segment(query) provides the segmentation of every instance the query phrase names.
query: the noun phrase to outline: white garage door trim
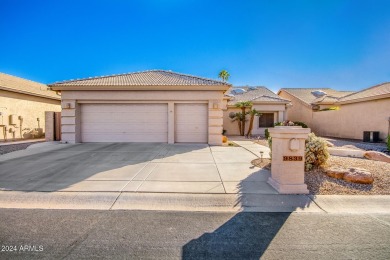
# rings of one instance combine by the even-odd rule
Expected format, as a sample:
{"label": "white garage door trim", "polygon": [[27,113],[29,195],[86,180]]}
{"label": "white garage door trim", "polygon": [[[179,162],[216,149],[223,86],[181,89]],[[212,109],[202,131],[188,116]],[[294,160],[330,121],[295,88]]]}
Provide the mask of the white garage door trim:
{"label": "white garage door trim", "polygon": [[176,103],[175,106],[175,142],[180,143],[208,143],[208,104],[196,103]]}
{"label": "white garage door trim", "polygon": [[148,104],[81,104],[81,141],[85,142],[168,142],[168,107],[167,103],[150,103]]}

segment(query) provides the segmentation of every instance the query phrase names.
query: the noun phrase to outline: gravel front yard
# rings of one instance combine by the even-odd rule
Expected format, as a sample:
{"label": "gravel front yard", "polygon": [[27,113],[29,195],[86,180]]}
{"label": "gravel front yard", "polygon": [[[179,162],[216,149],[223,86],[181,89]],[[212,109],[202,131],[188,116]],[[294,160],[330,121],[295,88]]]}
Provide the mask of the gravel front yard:
{"label": "gravel front yard", "polygon": [[[357,168],[363,168],[373,173],[374,181],[372,185],[352,183],[339,179],[332,178],[327,176],[323,168],[313,170],[305,173],[305,182],[308,186],[310,194],[327,195],[390,195],[390,163],[376,161],[360,158],[343,157],[335,156],[330,156],[326,166],[324,167],[337,166],[344,168],[354,167]],[[379,149],[373,149],[375,145],[377,148],[382,146],[385,144],[369,144],[365,147],[359,142],[357,142],[338,140],[337,141],[328,139],[330,141],[337,147],[350,147],[353,145],[358,149],[377,150]],[[264,138],[259,140],[254,140],[254,142],[268,147],[268,142]]]}
{"label": "gravel front yard", "polygon": [[337,166],[345,168],[352,167],[363,168],[369,171],[373,174],[374,180],[373,184],[368,185],[366,184],[360,184],[347,182],[343,180],[329,177],[325,174],[323,169],[318,169],[307,172],[305,172],[305,181],[311,194],[328,195],[342,195],[347,194],[354,195],[390,195],[390,163],[369,160],[367,159],[345,157],[331,156],[327,162],[328,166]]}

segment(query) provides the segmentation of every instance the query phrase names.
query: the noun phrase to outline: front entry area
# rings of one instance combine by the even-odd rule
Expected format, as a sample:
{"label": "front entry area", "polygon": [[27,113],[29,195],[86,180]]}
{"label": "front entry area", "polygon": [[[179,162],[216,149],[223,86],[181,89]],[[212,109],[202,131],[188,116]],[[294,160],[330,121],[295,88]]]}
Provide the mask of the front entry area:
{"label": "front entry area", "polygon": [[157,142],[168,143],[168,104],[151,104],[81,104],[81,142]]}

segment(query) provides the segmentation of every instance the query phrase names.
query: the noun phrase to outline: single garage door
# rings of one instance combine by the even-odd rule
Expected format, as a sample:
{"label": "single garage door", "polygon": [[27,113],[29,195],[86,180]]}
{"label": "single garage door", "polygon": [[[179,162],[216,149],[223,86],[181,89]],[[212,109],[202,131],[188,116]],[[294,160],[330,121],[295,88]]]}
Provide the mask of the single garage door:
{"label": "single garage door", "polygon": [[208,104],[175,104],[175,142],[183,142],[208,143]]}
{"label": "single garage door", "polygon": [[167,142],[168,136],[168,122],[167,104],[81,104],[81,138],[82,142]]}

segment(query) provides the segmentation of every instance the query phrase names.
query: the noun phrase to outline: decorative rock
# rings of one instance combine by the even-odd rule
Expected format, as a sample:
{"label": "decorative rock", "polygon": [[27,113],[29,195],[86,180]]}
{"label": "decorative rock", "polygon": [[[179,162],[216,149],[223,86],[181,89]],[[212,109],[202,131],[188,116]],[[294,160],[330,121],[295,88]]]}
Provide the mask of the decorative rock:
{"label": "decorative rock", "polygon": [[363,184],[371,184],[374,180],[372,174],[365,169],[359,168],[349,168],[348,171],[348,173],[344,174],[343,178],[345,181]]}
{"label": "decorative rock", "polygon": [[342,179],[346,173],[349,173],[349,170],[347,169],[336,167],[332,167],[328,169],[326,169],[326,172],[327,176],[338,179]]}
{"label": "decorative rock", "polygon": [[368,151],[364,153],[364,157],[371,160],[380,161],[390,163],[390,156],[387,155],[383,153],[374,151]]}
{"label": "decorative rock", "polygon": [[327,176],[338,179],[342,179],[346,181],[351,182],[363,184],[370,184],[372,183],[374,179],[373,180],[372,174],[365,169],[359,168],[348,168],[348,169],[337,167],[332,167],[326,170],[326,172]]}

